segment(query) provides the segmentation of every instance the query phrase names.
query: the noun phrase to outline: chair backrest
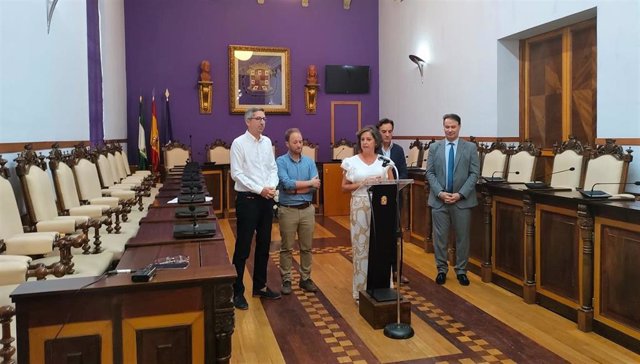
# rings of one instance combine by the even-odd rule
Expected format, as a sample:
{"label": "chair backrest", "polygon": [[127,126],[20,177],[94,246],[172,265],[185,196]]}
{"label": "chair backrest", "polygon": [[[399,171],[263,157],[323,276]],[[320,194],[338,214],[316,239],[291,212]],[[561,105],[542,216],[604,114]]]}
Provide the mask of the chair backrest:
{"label": "chair backrest", "polygon": [[517,148],[511,146],[507,154],[509,155],[507,181],[515,183],[522,183],[531,181],[535,170],[537,159],[541,155],[541,150],[535,147],[531,140],[527,140],[519,144]]}
{"label": "chair backrest", "polygon": [[31,219],[31,223],[35,224],[40,221],[53,219],[57,217],[58,213],[54,191],[53,184],[46,171],[45,157],[42,155],[37,155],[32,149],[31,144],[26,144],[24,149],[16,160],[16,171],[19,177],[25,198],[28,212]]}
{"label": "chair backrest", "polygon": [[[581,143],[571,135],[568,140],[563,142],[560,146],[554,144],[554,157],[550,186],[560,188],[578,188],[580,185],[584,162],[584,149]],[[572,171],[568,169],[573,168],[575,169]]]}
{"label": "chair backrest", "polygon": [[0,209],[0,239],[4,239],[23,232],[22,223],[20,218],[20,214],[13,189],[9,180],[9,172],[5,165],[8,162],[0,156],[0,206],[2,206]]}
{"label": "chair backrest", "polygon": [[417,138],[416,140],[411,143],[409,147],[407,156],[406,157],[406,163],[408,168],[420,168],[422,165],[423,145]]}
{"label": "chair backrest", "polygon": [[113,174],[111,165],[108,159],[104,150],[98,149],[96,151],[98,171],[102,187],[110,187],[115,185],[116,178]]}
{"label": "chair backrest", "polygon": [[331,145],[332,155],[332,160],[342,160],[346,158],[354,155],[354,144],[350,142],[343,138],[336,143]]}
{"label": "chair backrest", "polygon": [[84,145],[81,143],[73,147],[71,163],[77,185],[80,199],[85,200],[102,197],[102,185],[100,181],[100,177],[96,161],[96,153],[90,153]]}
{"label": "chair backrest", "polygon": [[424,143],[423,150],[423,152],[421,160],[421,168],[426,170],[428,161],[429,152],[429,148],[434,142],[435,144],[435,139],[432,139],[431,141]]}
{"label": "chair backrest", "polygon": [[587,167],[583,187],[586,190],[591,190],[596,183],[612,183],[610,184],[602,184],[595,186],[595,189],[603,191],[610,194],[617,194],[623,192],[626,186],[624,184],[627,178],[628,166],[632,159],[631,153],[630,149],[624,152],[622,147],[615,144],[615,139],[606,139],[606,144],[602,145],[598,145],[593,149],[587,149],[590,158],[587,163]]}
{"label": "chair backrest", "polygon": [[189,148],[185,145],[177,141],[172,141],[163,147],[164,155],[164,166],[166,170],[168,170],[177,166],[184,166],[190,158],[190,152]]}
{"label": "chair backrest", "polygon": [[313,162],[317,161],[318,148],[317,144],[313,143],[306,139],[303,140],[302,155],[306,156],[312,160]]}
{"label": "chair backrest", "polygon": [[51,171],[58,203],[59,203],[62,210],[67,210],[71,208],[80,206],[80,202],[73,172],[70,166],[66,164],[64,159],[67,158],[59,148],[58,142],[52,146],[49,156],[49,167]]}
{"label": "chair backrest", "polygon": [[205,146],[206,153],[208,162],[214,162],[218,165],[225,165],[230,164],[230,147],[223,141],[218,139],[211,144]]}
{"label": "chair backrest", "polygon": [[504,178],[504,173],[507,160],[506,150],[508,146],[500,140],[495,141],[489,148],[483,147],[482,154],[484,155],[481,176],[484,177],[500,177]]}
{"label": "chair backrest", "polygon": [[117,183],[121,181],[123,179],[127,177],[123,166],[120,165],[117,160],[113,151],[109,149],[108,148],[107,155],[107,159],[111,168],[112,175],[115,177],[115,182]]}

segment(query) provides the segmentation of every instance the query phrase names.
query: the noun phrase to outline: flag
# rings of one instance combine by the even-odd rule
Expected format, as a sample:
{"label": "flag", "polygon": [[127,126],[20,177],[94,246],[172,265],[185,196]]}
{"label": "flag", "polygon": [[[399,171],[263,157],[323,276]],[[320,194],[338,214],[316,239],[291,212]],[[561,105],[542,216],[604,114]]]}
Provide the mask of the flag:
{"label": "flag", "polygon": [[169,98],[169,93],[168,89],[165,90],[166,104],[166,122],[167,128],[168,142],[172,142],[173,140],[172,126],[171,119],[170,111]]}
{"label": "flag", "polygon": [[140,96],[139,103],[139,126],[138,147],[139,153],[138,170],[144,170],[148,168],[148,162],[146,148],[146,140],[144,126],[143,105],[142,96]]}
{"label": "flag", "polygon": [[151,154],[150,158],[151,162],[152,170],[155,174],[159,171],[160,157],[160,144],[159,137],[158,124],[156,115],[155,96],[152,96],[152,114],[150,138]]}

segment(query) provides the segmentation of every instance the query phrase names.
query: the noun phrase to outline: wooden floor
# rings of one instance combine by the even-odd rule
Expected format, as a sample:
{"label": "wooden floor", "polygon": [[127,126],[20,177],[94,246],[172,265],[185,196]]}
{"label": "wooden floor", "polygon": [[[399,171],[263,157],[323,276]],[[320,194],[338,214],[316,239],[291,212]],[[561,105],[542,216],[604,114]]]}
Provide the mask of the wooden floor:
{"label": "wooden floor", "polygon": [[[380,330],[373,330],[359,314],[357,306],[351,297],[351,277],[350,246],[347,217],[328,218],[317,217],[312,277],[322,292],[315,295],[303,292],[296,286],[293,294],[276,301],[265,301],[246,295],[250,308],[246,311],[236,310],[236,322],[232,346],[232,363],[334,362],[379,363],[409,362],[414,363],[528,362],[617,363],[639,363],[640,356],[593,333],[585,333],[578,330],[576,324],[539,306],[525,304],[521,298],[493,284],[482,283],[478,276],[470,274],[471,286],[461,287],[450,272],[446,285],[438,286],[433,283],[436,272],[433,256],[414,244],[406,243],[404,259],[407,275],[412,281],[402,288],[403,295],[412,298],[412,327],[416,334],[412,339],[396,341],[386,338]],[[273,230],[268,285],[279,290],[280,280],[277,267],[278,261],[279,235],[276,222]],[[229,255],[233,254],[235,235],[235,220],[222,219],[220,223]],[[244,281],[249,293],[252,285],[250,272],[245,272]],[[494,327],[502,327],[495,336],[485,337]],[[297,281],[298,275],[295,271],[293,279]]]}

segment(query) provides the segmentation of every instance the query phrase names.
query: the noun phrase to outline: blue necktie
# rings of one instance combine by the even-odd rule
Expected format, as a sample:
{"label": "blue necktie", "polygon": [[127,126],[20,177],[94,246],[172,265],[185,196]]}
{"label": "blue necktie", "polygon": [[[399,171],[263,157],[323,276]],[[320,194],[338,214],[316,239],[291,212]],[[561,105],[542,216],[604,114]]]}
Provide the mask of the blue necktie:
{"label": "blue necktie", "polygon": [[451,142],[447,144],[450,146],[449,152],[447,170],[447,176],[446,191],[450,193],[454,192],[453,191],[453,185],[454,163],[454,143]]}

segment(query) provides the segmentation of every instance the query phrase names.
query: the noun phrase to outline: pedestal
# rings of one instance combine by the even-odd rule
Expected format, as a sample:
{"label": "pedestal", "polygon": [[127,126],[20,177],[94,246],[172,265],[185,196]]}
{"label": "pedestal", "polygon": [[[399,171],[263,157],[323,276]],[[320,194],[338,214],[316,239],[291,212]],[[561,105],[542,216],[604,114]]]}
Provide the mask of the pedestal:
{"label": "pedestal", "polygon": [[[365,291],[360,291],[359,296],[359,314],[375,329],[382,329],[388,324],[397,322],[397,311],[396,300],[383,302],[378,302],[374,299]],[[400,318],[402,323],[411,324],[411,303],[406,299],[403,296],[400,302]]]}

